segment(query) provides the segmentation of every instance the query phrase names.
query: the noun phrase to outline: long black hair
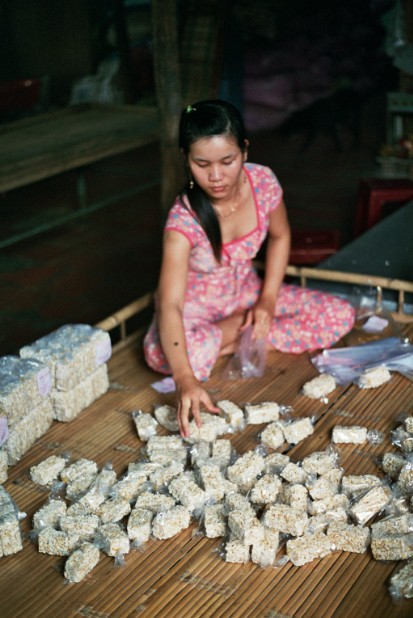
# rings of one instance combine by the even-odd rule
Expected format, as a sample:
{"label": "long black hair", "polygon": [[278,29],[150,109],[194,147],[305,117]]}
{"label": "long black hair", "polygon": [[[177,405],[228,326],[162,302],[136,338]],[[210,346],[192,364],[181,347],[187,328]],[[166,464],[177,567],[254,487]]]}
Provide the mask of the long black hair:
{"label": "long black hair", "polygon": [[[179,130],[179,146],[186,158],[189,153],[191,145],[199,139],[221,135],[234,137],[242,153],[247,149],[247,135],[241,114],[233,105],[226,101],[217,99],[200,101],[188,106],[182,111]],[[189,179],[181,194],[181,200],[185,195],[192,209],[196,215],[210,242],[216,259],[220,262],[222,247],[222,241],[219,221],[206,193],[199,186],[194,179]]]}

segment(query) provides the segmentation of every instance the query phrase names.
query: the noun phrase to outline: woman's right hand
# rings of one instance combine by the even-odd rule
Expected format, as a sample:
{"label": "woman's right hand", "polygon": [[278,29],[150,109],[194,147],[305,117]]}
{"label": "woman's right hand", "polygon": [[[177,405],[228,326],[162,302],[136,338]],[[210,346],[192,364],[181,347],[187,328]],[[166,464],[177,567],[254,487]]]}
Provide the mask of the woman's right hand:
{"label": "woman's right hand", "polygon": [[219,413],[219,409],[213,403],[209,395],[198,380],[192,375],[188,375],[176,381],[177,409],[177,419],[180,431],[181,437],[189,437],[189,421],[192,415],[197,426],[200,427],[202,423],[200,415],[201,405],[210,413]]}

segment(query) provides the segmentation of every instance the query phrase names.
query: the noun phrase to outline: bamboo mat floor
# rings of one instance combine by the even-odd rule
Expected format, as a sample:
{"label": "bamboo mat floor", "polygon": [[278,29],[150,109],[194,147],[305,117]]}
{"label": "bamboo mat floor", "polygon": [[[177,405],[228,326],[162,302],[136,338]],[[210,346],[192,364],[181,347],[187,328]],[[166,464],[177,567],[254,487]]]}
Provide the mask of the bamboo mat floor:
{"label": "bamboo mat floor", "polygon": [[[135,549],[125,556],[125,565],[118,565],[103,553],[98,565],[82,583],[70,584],[63,578],[63,559],[39,553],[30,535],[32,516],[47,500],[48,492],[31,482],[29,468],[52,454],[68,453],[74,458],[84,457],[95,460],[100,468],[110,461],[119,477],[131,462],[140,460],[142,443],[138,439],[131,414],[136,409],[152,411],[154,404],[173,403],[173,394],[159,394],[150,385],[160,377],[143,366],[139,344],[132,344],[115,353],[109,363],[111,389],[69,424],[55,422],[51,428],[10,471],[5,487],[27,517],[21,522],[25,538],[23,552],[1,559],[0,584],[0,617],[5,618],[51,617],[124,618],[135,615],[141,618],[221,617],[230,618],[264,617],[269,618],[406,618],[413,615],[413,600],[395,604],[387,591],[388,579],[399,563],[374,561],[369,551],[364,554],[337,552],[299,568],[288,562],[285,566],[264,569],[251,563],[244,565],[226,563],[222,558],[221,541],[203,537],[196,522],[187,530],[166,541],[151,540],[141,549]],[[315,434],[287,451],[294,462],[316,450],[323,450],[329,445],[332,427],[336,424],[358,424],[383,431],[387,438],[382,444],[344,445],[339,447],[341,464],[348,474],[380,474],[375,462],[381,453],[391,450],[389,435],[401,413],[413,414],[413,383],[395,373],[390,382],[375,390],[362,390],[355,386],[339,387],[330,395],[328,403],[307,399],[300,394],[301,384],[317,375],[308,355],[295,356],[272,351],[264,377],[237,381],[224,381],[221,377],[225,359],[220,361],[207,385],[215,400],[226,398],[239,404],[272,400],[292,407],[294,416],[309,416],[315,420]],[[237,452],[242,453],[256,446],[258,433],[264,426],[249,426],[246,430],[230,437]],[[403,327],[406,335],[413,336],[413,325]]]}

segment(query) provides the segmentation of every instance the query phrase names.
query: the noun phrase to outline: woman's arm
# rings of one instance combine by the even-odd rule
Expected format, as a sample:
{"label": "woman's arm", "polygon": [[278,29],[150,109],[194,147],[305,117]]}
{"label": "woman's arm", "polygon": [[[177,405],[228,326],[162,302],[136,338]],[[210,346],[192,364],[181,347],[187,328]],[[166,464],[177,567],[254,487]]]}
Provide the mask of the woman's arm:
{"label": "woman's arm", "polygon": [[160,337],[163,350],[172,372],[177,390],[177,418],[182,436],[187,436],[189,430],[188,423],[191,412],[198,426],[200,423],[200,408],[202,403],[211,413],[220,411],[213,404],[208,394],[194,375],[188,357],[183,321],[183,311],[187,280],[190,249],[190,244],[187,238],[178,232],[168,230],[164,237],[163,255],[158,292],[158,317]]}
{"label": "woman's arm", "polygon": [[278,207],[270,213],[268,237],[266,253],[264,278],[260,296],[252,311],[250,319],[254,324],[254,336],[257,338],[265,338],[268,334],[269,330],[274,314],[276,302],[280,287],[284,278],[286,268],[288,263],[290,248],[290,229],[285,204],[282,200]]}

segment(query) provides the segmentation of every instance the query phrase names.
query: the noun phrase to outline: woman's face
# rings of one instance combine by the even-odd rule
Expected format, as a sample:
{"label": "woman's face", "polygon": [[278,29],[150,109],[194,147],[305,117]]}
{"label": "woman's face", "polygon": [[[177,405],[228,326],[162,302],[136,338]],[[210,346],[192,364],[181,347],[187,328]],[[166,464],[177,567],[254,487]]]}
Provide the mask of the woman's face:
{"label": "woman's face", "polygon": [[192,176],[213,202],[234,198],[239,188],[239,183],[242,171],[242,167],[247,155],[246,150],[242,152],[234,137],[223,135],[199,139],[191,145],[188,157],[188,163]]}

